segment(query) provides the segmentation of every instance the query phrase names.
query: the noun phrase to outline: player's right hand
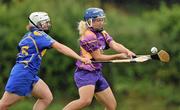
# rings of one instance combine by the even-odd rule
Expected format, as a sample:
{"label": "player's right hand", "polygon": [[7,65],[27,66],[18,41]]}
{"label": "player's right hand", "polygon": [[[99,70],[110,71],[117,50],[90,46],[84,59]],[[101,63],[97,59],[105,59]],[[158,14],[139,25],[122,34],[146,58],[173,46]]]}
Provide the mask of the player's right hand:
{"label": "player's right hand", "polygon": [[125,59],[129,58],[127,54],[125,53],[119,53],[121,54],[117,54],[116,58],[119,59]]}
{"label": "player's right hand", "polygon": [[128,57],[132,58],[137,55],[131,51],[128,51],[127,53]]}
{"label": "player's right hand", "polygon": [[86,64],[91,64],[91,60],[88,58],[81,58],[81,61],[85,63]]}

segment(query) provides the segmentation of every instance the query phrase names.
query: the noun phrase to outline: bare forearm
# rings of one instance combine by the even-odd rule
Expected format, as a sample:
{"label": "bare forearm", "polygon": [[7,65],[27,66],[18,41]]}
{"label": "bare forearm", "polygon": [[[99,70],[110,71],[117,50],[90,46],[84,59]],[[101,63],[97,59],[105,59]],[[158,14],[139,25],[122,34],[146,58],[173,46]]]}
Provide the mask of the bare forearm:
{"label": "bare forearm", "polygon": [[110,42],[109,46],[114,50],[117,52],[121,53],[125,53],[126,54],[131,58],[134,56],[135,56],[137,55],[125,47],[121,44],[114,42],[116,41],[111,41],[113,42]]}
{"label": "bare forearm", "polygon": [[113,41],[110,45],[110,48],[114,50],[119,53],[127,53],[129,50],[121,44],[117,43]]}
{"label": "bare forearm", "polygon": [[110,60],[117,59],[117,54],[111,55],[104,55],[102,54],[93,58],[95,58],[95,60],[99,61],[103,61]]}
{"label": "bare forearm", "polygon": [[82,58],[70,48],[62,44],[56,42],[53,46],[58,52],[63,53],[63,54],[76,59],[80,60]]}
{"label": "bare forearm", "polygon": [[123,53],[119,54],[108,55],[100,54],[95,53],[94,55],[93,53],[93,58],[97,61],[105,61],[109,60],[122,59],[126,59],[127,57],[127,55]]}
{"label": "bare forearm", "polygon": [[127,53],[129,50],[121,44],[118,44],[117,42],[117,46],[116,49],[115,47],[116,51],[124,53]]}

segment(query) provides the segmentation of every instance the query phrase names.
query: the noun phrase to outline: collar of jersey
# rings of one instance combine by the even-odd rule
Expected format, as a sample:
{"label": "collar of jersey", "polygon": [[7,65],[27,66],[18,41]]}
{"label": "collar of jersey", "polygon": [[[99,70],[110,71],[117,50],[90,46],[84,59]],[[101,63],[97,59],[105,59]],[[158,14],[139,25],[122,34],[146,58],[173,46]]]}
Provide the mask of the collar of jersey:
{"label": "collar of jersey", "polygon": [[35,27],[30,27],[30,31],[32,32],[35,31],[39,31],[41,30]]}
{"label": "collar of jersey", "polygon": [[100,33],[104,30],[95,30],[94,28],[90,27],[89,29],[93,32],[97,33],[100,32]]}

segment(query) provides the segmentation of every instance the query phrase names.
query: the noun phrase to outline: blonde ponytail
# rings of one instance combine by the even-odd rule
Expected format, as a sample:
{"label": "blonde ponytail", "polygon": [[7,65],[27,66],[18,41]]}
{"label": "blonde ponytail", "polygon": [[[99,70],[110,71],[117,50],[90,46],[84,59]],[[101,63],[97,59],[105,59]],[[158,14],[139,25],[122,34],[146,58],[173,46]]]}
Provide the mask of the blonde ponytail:
{"label": "blonde ponytail", "polygon": [[87,26],[85,21],[81,20],[78,25],[79,34],[82,35],[84,34],[87,29]]}

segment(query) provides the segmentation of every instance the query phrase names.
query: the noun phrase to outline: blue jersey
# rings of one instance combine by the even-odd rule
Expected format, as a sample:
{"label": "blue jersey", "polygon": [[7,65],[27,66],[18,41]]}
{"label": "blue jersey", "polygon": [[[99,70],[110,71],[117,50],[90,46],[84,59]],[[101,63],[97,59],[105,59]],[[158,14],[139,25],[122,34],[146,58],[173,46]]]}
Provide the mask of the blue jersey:
{"label": "blue jersey", "polygon": [[32,91],[33,87],[33,84],[37,83],[40,78],[37,75],[38,70],[39,70],[42,58],[46,51],[46,49],[47,49],[51,48],[52,44],[55,40],[54,40],[48,35],[45,32],[41,31],[34,27],[32,27],[29,32],[24,35],[22,39],[19,43],[18,48],[19,52],[17,55],[16,63],[14,67],[12,68],[10,76],[6,85],[5,90],[9,92],[9,93],[13,93],[18,95],[21,96],[25,96],[29,95]]}
{"label": "blue jersey", "polygon": [[51,48],[52,44],[55,40],[50,37],[49,35],[42,31],[41,31],[34,27],[32,27],[30,31],[31,32],[26,33],[22,39],[19,43],[18,45],[18,49],[19,53],[17,55],[16,63],[21,63],[25,64],[25,67],[29,69],[32,73],[37,73],[38,69],[39,70],[41,62],[43,56],[46,52],[47,49]]}

